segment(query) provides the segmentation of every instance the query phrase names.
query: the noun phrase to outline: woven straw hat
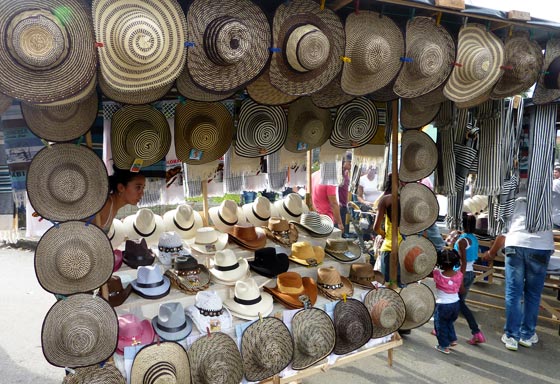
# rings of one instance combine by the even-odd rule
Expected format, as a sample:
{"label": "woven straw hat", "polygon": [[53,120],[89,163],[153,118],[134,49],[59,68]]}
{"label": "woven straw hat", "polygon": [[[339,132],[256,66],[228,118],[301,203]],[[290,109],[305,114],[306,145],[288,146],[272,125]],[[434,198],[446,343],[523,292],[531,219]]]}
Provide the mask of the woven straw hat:
{"label": "woven straw hat", "polygon": [[13,100],[12,98],[2,94],[1,92],[0,94],[0,115],[2,115],[12,104]]}
{"label": "woven straw hat", "polygon": [[242,223],[240,224],[235,224],[229,231],[229,239],[244,248],[251,250],[256,250],[260,249],[264,247],[266,243],[266,236],[263,230],[254,226],[253,224],[247,223]]}
{"label": "woven straw hat", "polygon": [[404,182],[414,182],[422,179],[428,176],[433,172],[437,165],[438,158],[438,154],[436,145],[429,135],[422,131],[411,130],[407,130],[402,133],[401,163],[399,169],[399,179]]}
{"label": "woven straw hat", "polygon": [[235,147],[235,153],[240,156],[253,158],[271,154],[279,150],[284,144],[288,132],[287,119],[286,115],[282,107],[278,106],[267,106],[258,104],[248,98],[241,106],[237,128]]}
{"label": "woven straw hat", "polygon": [[316,266],[322,263],[324,259],[324,251],[323,247],[317,246],[312,246],[309,242],[303,241],[294,242],[291,247],[291,254],[289,255],[289,259],[294,262],[301,265],[308,266]]}
{"label": "woven straw hat", "polygon": [[234,297],[226,299],[223,304],[231,311],[234,316],[244,319],[251,320],[255,320],[259,318],[259,314],[262,316],[267,316],[273,311],[273,300],[271,295],[265,292],[261,292],[255,280],[249,277],[243,280],[237,280],[235,284]]}
{"label": "woven straw hat", "polygon": [[112,275],[114,264],[114,259],[112,247],[109,240],[104,232],[93,224],[89,225],[81,221],[70,221],[52,227],[41,237],[35,252],[35,271],[39,282],[46,291],[56,294],[68,295],[74,293],[91,291],[103,285]]}
{"label": "woven straw hat", "polygon": [[196,232],[195,236],[189,239],[187,239],[187,243],[192,250],[205,254],[214,254],[218,251],[222,250],[226,247],[228,240],[228,234],[218,232],[215,228],[211,227],[200,227]]}
{"label": "woven straw hat", "polygon": [[223,3],[217,3],[212,0],[197,0],[190,5],[187,15],[189,42],[195,43],[193,47],[189,48],[187,63],[188,70],[194,82],[203,88],[223,92],[227,92],[243,86],[261,72],[268,60],[271,37],[270,25],[266,16],[259,6],[248,0],[241,0]]}
{"label": "woven straw hat", "polygon": [[[560,98],[560,87],[555,84],[551,84],[549,89],[545,82],[545,75],[541,74],[539,78],[532,97],[535,104],[545,104]],[[551,65],[560,55],[560,39],[551,38],[547,41],[546,46],[544,60],[541,72],[550,72],[549,69]],[[548,76],[552,76],[558,73],[556,71]]]}
{"label": "woven straw hat", "polygon": [[268,226],[263,228],[267,237],[271,240],[278,244],[286,246],[291,247],[292,244],[298,240],[299,234],[297,228],[293,223],[289,223],[286,219],[279,217],[275,216],[270,218],[268,222]]}
{"label": "woven straw hat", "polygon": [[486,30],[485,26],[478,24],[469,24],[461,28],[459,33],[456,63],[444,88],[444,94],[449,99],[460,104],[462,108],[472,107],[487,99],[493,87],[504,73],[502,68],[505,58],[503,42],[495,34]]}
{"label": "woven straw hat", "polygon": [[248,261],[243,257],[239,257],[230,249],[221,250],[217,251],[216,250],[213,267],[209,269],[212,275],[222,281],[234,283],[246,276],[249,269]]}
{"label": "woven straw hat", "polygon": [[141,349],[136,355],[133,362],[130,375],[130,384],[151,384],[166,383],[187,384],[191,384],[191,369],[188,355],[184,348],[179,344],[175,342],[159,342],[147,346]]}
{"label": "woven straw hat", "polygon": [[345,149],[349,149],[362,146],[370,142],[376,134],[378,127],[378,113],[377,109],[372,101],[363,97],[355,99],[344,105],[338,108],[333,128],[330,139],[330,143],[335,147]]}
{"label": "woven straw hat", "polygon": [[415,282],[424,278],[432,272],[437,262],[437,252],[434,245],[429,239],[419,236],[410,235],[405,238],[401,243],[398,250],[398,254],[400,267],[401,281],[404,284]]}
{"label": "woven straw hat", "polygon": [[191,363],[191,375],[193,383],[218,384],[237,384],[241,382],[243,377],[243,364],[240,352],[234,340],[229,336],[224,333],[216,332],[208,336],[202,337],[196,340],[191,346],[188,351],[189,358]]}
{"label": "woven straw hat", "polygon": [[331,134],[333,123],[330,111],[326,109],[319,108],[313,103],[310,97],[304,97],[290,104],[288,111],[288,132],[284,146],[288,151],[298,153],[307,151],[321,146],[328,140]]}
{"label": "woven straw hat", "polygon": [[326,312],[317,308],[309,308],[298,311],[293,317],[291,321],[291,328],[294,341],[294,357],[292,363],[292,369],[297,370],[302,370],[307,368],[327,357],[334,349],[336,338],[335,330],[333,322]]}
{"label": "woven straw hat", "polygon": [[167,303],[162,303],[159,307],[158,315],[152,318],[152,325],[156,333],[164,340],[173,341],[177,341],[185,339],[192,331],[192,320],[185,315],[185,311],[182,304],[179,302],[169,302]]}
{"label": "woven straw hat", "polygon": [[355,244],[354,242],[343,239],[329,238],[326,242],[325,252],[337,260],[341,262],[352,262],[357,260],[361,255],[361,251],[359,245]]}
{"label": "woven straw hat", "polygon": [[176,156],[183,162],[195,165],[208,163],[218,159],[224,155],[229,148],[231,144],[233,136],[233,119],[227,108],[222,103],[205,103],[192,101],[194,102],[181,103],[177,104],[175,112],[175,136],[174,134]]}
{"label": "woven straw hat", "polygon": [[313,104],[320,108],[332,108],[337,107],[348,102],[352,100],[355,96],[346,94],[341,87],[341,75],[338,75],[326,86],[320,90],[312,94],[311,97]]}
{"label": "woven straw hat", "polygon": [[285,93],[274,87],[270,82],[269,68],[267,67],[260,76],[259,76],[249,84],[246,87],[248,95],[256,102],[265,105],[282,105],[290,103],[298,98],[298,96],[292,96]]}
{"label": "woven straw hat", "polygon": [[74,104],[86,102],[84,101],[92,96],[94,93],[97,94],[97,90],[98,78],[96,73],[87,85],[76,93],[64,99],[52,102],[47,103],[35,104],[30,104],[38,108],[43,107],[48,109],[51,108],[70,106]]}
{"label": "woven straw hat", "polygon": [[21,1],[0,1],[0,28],[3,32],[3,37],[0,42],[0,92],[11,97],[32,103],[47,103],[64,99],[75,94],[88,85],[96,70],[97,56],[94,47],[95,40],[92,29],[85,27],[92,24],[88,7],[83,2],[76,0],[23,0]]}
{"label": "woven straw hat", "polygon": [[261,381],[281,372],[292,361],[294,353],[294,344],[292,336],[286,326],[281,320],[271,317],[267,317],[251,324],[244,330],[241,341],[241,352],[245,376],[248,381]]}
{"label": "woven straw hat", "polygon": [[148,104],[163,98],[171,89],[173,85],[173,83],[158,86],[147,91],[141,91],[127,92],[119,90],[110,86],[100,73],[99,75],[99,87],[104,96],[119,103],[135,105],[139,105]]}
{"label": "woven straw hat", "polygon": [[402,189],[400,195],[400,223],[399,227],[401,234],[406,236],[416,234],[425,230],[436,222],[439,211],[439,206],[435,194],[425,185],[418,183],[408,183]]}
{"label": "woven straw hat", "polygon": [[386,336],[398,330],[402,325],[405,319],[405,303],[398,293],[389,288],[376,288],[368,292],[364,299],[364,304],[370,314],[373,326],[372,338],[378,338]]}
{"label": "woven straw hat", "polygon": [[436,23],[434,19],[429,17],[415,17],[407,22],[406,33],[406,58],[402,69],[398,75],[394,88],[396,94],[404,98],[413,98],[421,96],[433,90],[445,82],[451,72],[453,62],[455,58],[455,44],[449,32],[441,25]]}
{"label": "woven straw hat", "polygon": [[291,221],[291,222],[306,232],[312,237],[325,237],[329,236],[332,232],[334,228],[334,224],[332,220],[329,216],[320,214],[313,211],[307,213],[303,213],[298,221]]}
{"label": "woven straw hat", "polygon": [[405,304],[406,311],[405,320],[400,328],[403,330],[407,330],[419,327],[429,321],[433,314],[435,309],[435,298],[430,288],[426,285],[422,283],[415,283],[405,286],[399,293]]}
{"label": "woven straw hat", "polygon": [[338,355],[343,355],[360,348],[371,339],[373,330],[372,321],[368,310],[363,303],[355,299],[350,298],[348,299],[339,301],[335,306],[334,311],[334,323],[336,334],[336,340],[333,352]]}
{"label": "woven straw hat", "polygon": [[81,384],[85,383],[92,384],[126,384],[126,380],[115,366],[111,364],[104,364],[102,368],[97,364],[95,365],[76,369],[74,373],[71,373],[65,376],[63,380],[63,384]]}
{"label": "woven straw hat", "polygon": [[165,230],[175,232],[184,239],[189,239],[195,236],[197,230],[203,226],[203,222],[200,213],[194,210],[190,205],[182,204],[177,207],[176,209],[165,212],[163,216],[163,221]]}
{"label": "woven straw hat", "polygon": [[349,280],[354,284],[356,284],[366,288],[371,289],[374,287],[372,283],[375,281],[381,284],[385,284],[385,279],[383,273],[379,271],[375,271],[373,265],[369,263],[354,263],[350,265]]}
{"label": "woven straw hat", "polygon": [[92,365],[106,360],[114,353],[117,345],[118,325],[117,316],[114,310],[107,301],[89,294],[75,294],[57,302],[50,308],[43,322],[41,336],[43,352],[46,359],[50,364],[61,367],[80,367]]}
{"label": "woven straw hat", "polygon": [[200,333],[214,332],[218,332],[221,330],[229,330],[232,326],[232,316],[228,309],[223,306],[222,300],[216,291],[201,291],[196,293],[195,304],[186,308],[186,312],[193,322]]}
{"label": "woven straw hat", "polygon": [[352,296],[354,292],[353,284],[351,282],[347,277],[341,276],[338,270],[334,266],[322,267],[317,269],[317,284],[319,291],[331,300],[337,300]]}
{"label": "woven straw hat", "polygon": [[120,355],[124,355],[124,348],[138,344],[147,345],[151,344],[153,341],[155,336],[155,332],[149,319],[140,319],[133,314],[124,314],[118,317],[119,332],[118,335],[118,341],[116,353]]}
{"label": "woven straw hat", "polygon": [[93,150],[86,147],[73,144],[60,143],[43,148],[34,157],[31,163],[27,174],[26,187],[31,205],[40,216],[52,221],[82,220],[99,212],[105,203],[109,192],[109,187],[107,171],[102,161]]}
{"label": "woven straw hat", "polygon": [[287,307],[293,309],[304,308],[306,303],[310,306],[313,306],[317,302],[318,290],[316,282],[311,277],[301,277],[300,273],[284,271],[283,273],[278,274],[276,281],[276,287],[269,287],[265,286],[263,289],[273,295],[275,299]]}
{"label": "woven straw hat", "polygon": [[342,70],[341,85],[343,91],[352,95],[361,96],[383,88],[397,76],[402,64],[400,60],[404,53],[404,40],[402,32],[393,20],[388,17],[372,11],[361,11],[357,13],[352,13],[347,17],[345,26],[346,38],[345,56],[350,58],[352,62],[345,62]]}
{"label": "woven straw hat", "polygon": [[199,86],[195,84],[190,75],[186,66],[176,81],[177,91],[182,95],[188,99],[191,100],[203,102],[214,102],[227,99],[232,97],[235,92],[217,92],[204,89]]}
{"label": "woven straw hat", "polygon": [[342,68],[342,62],[340,58],[344,53],[344,30],[340,19],[334,12],[326,8],[321,10],[313,0],[295,0],[280,5],[276,10],[273,22],[273,47],[281,49],[280,53],[273,53],[270,65],[270,78],[272,85],[287,94],[300,96],[313,93],[323,88],[335,78]]}
{"label": "woven straw hat", "polygon": [[395,100],[400,97],[394,92],[394,85],[396,81],[396,77],[384,87],[369,94],[365,96],[371,100],[377,102],[386,102]]}
{"label": "woven straw hat", "polygon": [[271,217],[271,211],[272,205],[269,199],[263,196],[259,196],[251,203],[243,204],[242,209],[247,220],[251,223],[256,226],[266,226],[268,223],[268,221]]}
{"label": "woven straw hat", "polygon": [[422,96],[416,99],[401,99],[400,118],[401,126],[406,129],[415,129],[420,128],[434,121],[440,109],[441,103],[426,105],[422,103],[418,103],[415,101],[424,98]]}

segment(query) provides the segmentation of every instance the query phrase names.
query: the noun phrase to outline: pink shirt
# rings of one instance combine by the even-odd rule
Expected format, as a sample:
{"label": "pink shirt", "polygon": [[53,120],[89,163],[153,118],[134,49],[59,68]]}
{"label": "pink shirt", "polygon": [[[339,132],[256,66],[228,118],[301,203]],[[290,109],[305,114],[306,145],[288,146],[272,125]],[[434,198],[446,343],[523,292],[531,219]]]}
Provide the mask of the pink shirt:
{"label": "pink shirt", "polygon": [[315,171],[312,176],[312,198],[313,204],[318,213],[322,214],[327,215],[334,220],[333,212],[332,211],[328,196],[337,196],[337,186],[331,185],[320,184],[321,178],[320,171]]}
{"label": "pink shirt", "polygon": [[456,272],[455,275],[449,277],[442,274],[441,270],[437,269],[434,269],[433,274],[433,279],[436,285],[437,289],[446,293],[458,293],[460,289],[463,278],[463,274],[459,271]]}

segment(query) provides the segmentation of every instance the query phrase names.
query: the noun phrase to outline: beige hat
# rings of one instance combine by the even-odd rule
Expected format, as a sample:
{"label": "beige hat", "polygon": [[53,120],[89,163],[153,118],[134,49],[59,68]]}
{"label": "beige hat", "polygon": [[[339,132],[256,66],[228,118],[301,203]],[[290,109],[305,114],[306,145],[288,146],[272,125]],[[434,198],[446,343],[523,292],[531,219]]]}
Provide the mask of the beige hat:
{"label": "beige hat", "polygon": [[401,277],[401,283],[406,284],[418,281],[429,275],[433,270],[437,261],[437,252],[432,242],[428,239],[421,236],[410,235],[403,240],[399,246],[398,252]]}
{"label": "beige hat", "polygon": [[291,254],[289,255],[289,259],[294,262],[301,265],[308,266],[316,266],[322,263],[324,259],[324,251],[323,247],[317,246],[312,246],[309,242],[301,241],[299,242],[294,242],[291,247]]}
{"label": "beige hat", "polygon": [[325,252],[332,257],[341,262],[351,262],[355,261],[361,257],[361,251],[360,246],[355,243],[342,238],[339,239],[335,238],[328,238],[326,242]]}
{"label": "beige hat", "polygon": [[331,134],[333,123],[330,111],[326,109],[319,108],[313,103],[310,97],[303,97],[298,100],[291,103],[288,109],[288,130],[284,148],[291,152],[304,152],[321,146],[328,140]]}
{"label": "beige hat", "polygon": [[435,309],[435,298],[430,288],[426,285],[422,283],[412,283],[401,289],[400,293],[399,293],[405,304],[406,311],[405,320],[400,328],[403,330],[407,330],[419,327],[429,321],[433,314]]}
{"label": "beige hat", "polygon": [[260,76],[259,76],[249,84],[246,87],[249,97],[259,104],[268,105],[282,105],[290,103],[298,98],[298,96],[292,96],[285,93],[276,88],[270,83],[269,68],[267,67]]}
{"label": "beige hat", "polygon": [[341,76],[340,74],[334,79],[326,86],[320,90],[312,94],[311,97],[312,102],[319,108],[332,108],[337,107],[348,102],[352,100],[355,96],[346,94],[341,87]]}
{"label": "beige hat", "polygon": [[190,75],[187,68],[185,68],[177,79],[176,81],[177,91],[186,98],[192,100],[202,102],[214,102],[227,99],[233,96],[235,92],[232,91],[228,92],[216,92],[204,89],[196,84],[195,84]]}
{"label": "beige hat", "polygon": [[402,189],[400,195],[400,223],[399,227],[401,234],[406,236],[419,233],[430,227],[437,219],[439,211],[439,206],[435,194],[425,185],[418,183],[408,183]]}
{"label": "beige hat", "polygon": [[134,215],[130,215],[124,218],[123,222],[126,233],[129,240],[144,238],[149,245],[157,244],[162,233],[165,231],[162,217],[154,213],[149,208],[141,208]]}
{"label": "beige hat", "polygon": [[252,224],[256,226],[267,226],[272,213],[271,210],[272,205],[269,199],[263,196],[259,196],[251,203],[243,204],[242,209],[247,220]]}
{"label": "beige hat", "polygon": [[417,100],[421,100],[424,96],[413,99],[401,99],[400,118],[401,126],[405,129],[416,129],[421,128],[435,120],[436,117],[440,110],[441,104],[437,103],[426,105],[422,102],[418,103]]}
{"label": "beige hat", "polygon": [[237,384],[241,382],[243,378],[243,364],[241,354],[236,343],[231,337],[224,333],[218,332],[198,339],[191,345],[188,351],[192,372],[192,383],[221,384]]}
{"label": "beige hat", "polygon": [[373,289],[366,294],[363,301],[370,314],[373,325],[373,338],[378,338],[386,336],[398,330],[402,325],[405,319],[406,310],[405,309],[405,303],[398,293],[391,289],[382,287]]}
{"label": "beige hat", "polygon": [[[546,104],[560,98],[560,88],[553,80],[554,76],[558,74],[558,70],[553,73],[549,71],[550,67],[553,62],[557,62],[557,60],[560,55],[560,39],[556,38],[552,38],[547,41],[546,46],[544,60],[542,68],[542,72],[539,78],[532,97],[535,104]],[[551,79],[550,84],[547,86],[544,79]],[[549,77],[545,76],[546,72],[549,72]]]}
{"label": "beige hat", "polygon": [[188,355],[184,348],[179,343],[167,341],[150,344],[139,351],[134,358],[130,374],[130,384],[147,384],[166,383],[187,384],[191,384],[191,370]]}
{"label": "beige hat", "polygon": [[219,232],[215,228],[211,227],[200,227],[196,232],[195,236],[189,239],[187,239],[187,243],[191,249],[204,254],[214,254],[218,251],[222,250],[226,247],[228,240],[228,234]]}
{"label": "beige hat", "polygon": [[332,300],[336,300],[343,299],[345,295],[348,298],[352,296],[354,292],[353,284],[351,282],[347,277],[341,276],[338,270],[334,266],[324,267],[318,268],[317,275],[317,284],[319,291],[328,298]]}
{"label": "beige hat", "polygon": [[411,130],[407,130],[402,133],[401,146],[401,161],[398,174],[401,181],[406,182],[414,182],[422,179],[428,176],[433,172],[437,165],[438,158],[438,154],[436,145],[429,135],[422,131]]}

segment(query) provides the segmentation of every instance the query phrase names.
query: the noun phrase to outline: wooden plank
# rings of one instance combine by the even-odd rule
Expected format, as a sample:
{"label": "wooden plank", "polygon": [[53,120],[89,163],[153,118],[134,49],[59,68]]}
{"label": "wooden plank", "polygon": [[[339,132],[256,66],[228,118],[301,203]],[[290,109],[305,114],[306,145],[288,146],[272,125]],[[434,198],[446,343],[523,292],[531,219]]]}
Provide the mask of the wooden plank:
{"label": "wooden plank", "polygon": [[527,21],[531,20],[531,17],[530,12],[521,11],[517,10],[512,10],[507,12],[507,18],[510,20],[518,20]]}
{"label": "wooden plank", "polygon": [[465,8],[465,4],[464,0],[435,0],[435,4],[437,7],[441,7],[453,9],[458,10],[464,10]]}
{"label": "wooden plank", "polygon": [[[482,302],[469,299],[466,300],[467,304],[471,304],[490,308],[497,309],[505,311],[505,307],[487,303]],[[560,324],[560,320],[556,318],[548,317],[540,315],[539,314],[538,319],[543,320],[556,324]]]}
{"label": "wooden plank", "polygon": [[208,181],[206,180],[202,180],[201,183],[202,190],[203,204],[203,215],[202,215],[204,227],[209,225],[209,219],[208,212],[209,208],[208,201]]}

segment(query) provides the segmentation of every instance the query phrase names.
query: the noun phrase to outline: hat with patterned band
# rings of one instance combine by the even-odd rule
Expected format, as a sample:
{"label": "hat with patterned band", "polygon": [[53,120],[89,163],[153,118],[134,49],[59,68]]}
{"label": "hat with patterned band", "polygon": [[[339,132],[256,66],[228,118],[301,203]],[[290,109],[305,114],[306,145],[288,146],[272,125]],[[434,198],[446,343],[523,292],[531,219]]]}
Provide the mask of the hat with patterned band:
{"label": "hat with patterned band", "polygon": [[434,294],[428,286],[422,283],[412,283],[402,288],[399,294],[403,300],[406,308],[405,320],[400,328],[403,330],[407,330],[419,327],[428,322],[434,313],[435,307],[435,301]]}
{"label": "hat with patterned band", "polygon": [[291,247],[292,244],[297,241],[299,236],[297,228],[293,223],[289,223],[286,219],[279,217],[270,217],[267,227],[262,227],[264,230],[267,237],[273,241],[278,244],[287,246]]}
{"label": "hat with patterned band", "polygon": [[194,324],[200,333],[227,331],[232,327],[232,316],[229,310],[223,306],[222,300],[216,291],[199,291],[196,295],[194,304],[186,308],[186,313],[192,320]]}
{"label": "hat with patterned band", "polygon": [[284,305],[289,308],[295,309],[314,306],[317,300],[318,292],[317,284],[312,277],[302,277],[299,273],[293,272],[285,272],[278,275],[276,279],[276,287],[269,287],[265,286],[263,289],[273,295],[273,297]]}
{"label": "hat with patterned band", "polygon": [[288,112],[288,134],[284,146],[288,151],[298,153],[313,149],[321,146],[328,140],[331,134],[333,123],[330,111],[326,109],[319,108],[313,103],[310,97],[303,97],[289,105]]}
{"label": "hat with patterned band", "polygon": [[400,123],[403,128],[408,130],[421,128],[435,120],[436,117],[439,112],[441,105],[440,103],[426,105],[421,102],[417,103],[416,101],[422,99],[423,96],[413,99],[401,99],[400,118]]}
{"label": "hat with patterned band", "polygon": [[274,201],[274,207],[278,215],[288,220],[299,221],[299,220],[303,212],[309,212],[308,208],[305,204],[302,198],[299,194],[295,193],[291,193],[287,195],[281,200]]}
{"label": "hat with patterned band", "polygon": [[273,309],[273,300],[271,295],[265,292],[261,292],[256,282],[253,278],[247,278],[244,280],[238,280],[235,284],[234,297],[224,300],[224,306],[228,307],[234,316],[244,319],[251,320],[259,319],[259,315],[264,316],[262,317],[269,315]]}
{"label": "hat with patterned band", "polygon": [[243,204],[242,208],[247,221],[256,226],[266,226],[268,222],[271,217],[271,210],[272,206],[270,200],[263,196],[259,196],[251,203]]}
{"label": "hat with patterned band", "polygon": [[163,216],[163,221],[165,230],[174,232],[184,239],[189,239],[195,236],[197,230],[203,226],[203,222],[200,213],[194,210],[190,205],[182,204],[177,207],[176,209],[165,212]]}
{"label": "hat with patterned band", "polygon": [[292,369],[297,370],[303,370],[315,364],[330,355],[334,348],[336,340],[336,334],[333,322],[326,312],[317,308],[309,308],[298,311],[291,320],[291,329],[294,340],[294,357],[292,363]]}
{"label": "hat with patterned band", "polygon": [[327,238],[326,243],[325,252],[332,257],[341,262],[351,262],[355,261],[361,257],[361,251],[359,245],[345,239]]}
{"label": "hat with patterned band", "polygon": [[152,319],[152,325],[155,331],[163,340],[172,341],[177,341],[185,339],[192,331],[192,320],[185,315],[185,311],[182,304],[178,302],[170,302],[168,303],[162,303],[159,307],[159,314]]}
{"label": "hat with patterned band", "polygon": [[335,305],[334,312],[334,323],[336,335],[336,340],[333,352],[338,355],[343,355],[358,349],[367,343],[371,339],[373,331],[373,324],[369,312],[363,303],[355,299],[350,298],[345,300],[341,300]]}
{"label": "hat with patterned band", "polygon": [[412,235],[405,238],[399,247],[398,254],[400,267],[401,283],[406,284],[421,280],[430,274],[433,270],[437,261],[437,255],[436,248],[430,240],[421,236],[416,236]]}
{"label": "hat with patterned band", "polygon": [[397,292],[389,288],[380,287],[371,290],[366,295],[363,302],[371,316],[373,328],[372,338],[378,338],[386,336],[398,330],[402,325],[405,319],[406,310],[404,301]]}
{"label": "hat with patterned band", "polygon": [[85,383],[98,384],[104,383],[119,384],[126,384],[126,380],[118,369],[113,365],[109,363],[102,365],[102,367],[98,364],[82,368],[75,369],[74,372],[70,373],[63,378],[63,384],[81,384]]}
{"label": "hat with patterned band", "polygon": [[328,267],[324,267],[318,268],[317,275],[317,285],[320,292],[331,300],[337,300],[352,296],[354,292],[353,285],[347,277],[341,276],[338,270],[332,266]]}
{"label": "hat with patterned band", "polygon": [[270,82],[269,68],[267,66],[263,72],[263,73],[246,86],[249,97],[259,104],[266,105],[281,105],[288,104],[297,99],[298,99],[298,96],[292,96],[285,93],[273,86]]}
{"label": "hat with patterned band", "polygon": [[341,75],[338,75],[326,86],[320,90],[312,94],[311,97],[313,104],[320,108],[325,108],[325,109],[337,107],[350,101],[356,97],[352,95],[349,95],[342,90],[341,85]]}
{"label": "hat with patterned band", "polygon": [[168,341],[166,342],[158,342],[144,347],[135,355],[130,374],[130,384],[153,384],[164,383],[191,384],[191,371],[188,354],[180,343]]}
{"label": "hat with patterned band", "polygon": [[437,165],[438,155],[436,144],[429,135],[422,131],[411,130],[407,130],[402,133],[401,163],[399,169],[399,179],[404,182],[414,182],[422,179],[428,176],[433,172]]}
{"label": "hat with patterned band", "polygon": [[183,257],[190,256],[190,251],[183,246],[183,241],[177,233],[173,232],[164,232],[159,236],[158,247],[158,255],[157,255],[159,262],[167,268],[169,268],[173,262],[177,257]]}
{"label": "hat with patterned band", "polygon": [[301,265],[308,266],[316,266],[322,263],[324,259],[324,251],[323,247],[317,246],[312,246],[309,242],[301,241],[299,242],[293,242],[291,249],[291,254],[289,255],[289,259],[294,262]]}
{"label": "hat with patterned band", "polygon": [[292,223],[309,234],[312,237],[325,237],[329,236],[332,232],[334,228],[334,224],[332,220],[329,216],[320,214],[313,211],[307,213],[303,213],[298,221],[295,220],[290,222]]}
{"label": "hat with patterned band", "polygon": [[545,104],[560,98],[560,87],[557,80],[559,72],[559,69],[554,69],[559,67],[560,47],[560,39],[556,38],[552,38],[547,41],[545,50],[543,66],[532,97],[535,104]]}
{"label": "hat with patterned band", "polygon": [[208,269],[205,265],[201,264],[192,256],[177,256],[174,262],[173,268],[169,269],[164,274],[169,277],[174,286],[185,293],[190,294],[194,294],[207,288],[210,283],[210,273]]}
{"label": "hat with patterned band", "polygon": [[435,194],[425,185],[418,183],[408,183],[402,188],[400,196],[400,225],[399,227],[401,234],[406,236],[416,234],[425,230],[435,223],[439,212],[439,206]]}
{"label": "hat with patterned band", "polygon": [[235,342],[231,337],[224,333],[216,332],[211,335],[205,336],[198,339],[190,346],[188,353],[191,364],[191,374],[193,383],[220,384],[237,384],[243,381],[243,364],[241,354]]}
{"label": "hat with patterned band", "polygon": [[348,149],[359,147],[367,144],[372,140],[376,133],[378,128],[378,113],[377,109],[372,101],[363,97],[355,99],[344,105],[338,108],[332,132],[330,138],[331,145],[337,148]]}
{"label": "hat with patterned band", "polygon": [[196,234],[193,238],[187,239],[187,243],[191,249],[197,252],[204,254],[214,254],[218,251],[222,250],[226,247],[228,240],[228,234],[219,232],[213,227],[202,227],[197,230]]}
{"label": "hat with patterned band", "polygon": [[349,280],[354,284],[360,285],[362,287],[370,289],[374,288],[373,282],[376,282],[380,284],[385,284],[385,279],[383,273],[379,271],[376,271],[371,263],[354,263],[350,265]]}

